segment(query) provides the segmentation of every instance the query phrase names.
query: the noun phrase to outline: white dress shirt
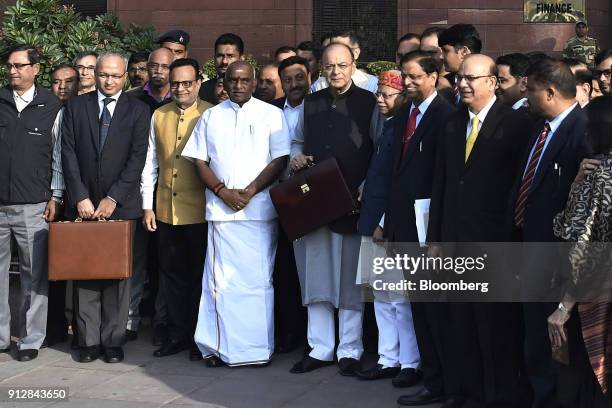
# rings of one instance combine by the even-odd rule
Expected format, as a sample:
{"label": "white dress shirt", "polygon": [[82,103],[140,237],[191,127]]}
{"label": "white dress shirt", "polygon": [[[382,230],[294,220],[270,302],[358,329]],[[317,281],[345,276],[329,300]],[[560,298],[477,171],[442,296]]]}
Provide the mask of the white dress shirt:
{"label": "white dress shirt", "polygon": [[[417,128],[422,118],[426,112],[428,108],[437,95],[437,91],[434,91],[431,95],[424,100],[418,105],[419,113],[416,118],[416,125],[415,129]],[[415,107],[414,101],[411,106],[410,113]]]}
{"label": "white dress shirt", "polygon": [[[552,139],[556,131],[559,127],[563,121],[569,114],[577,105],[577,101],[569,107],[552,120],[545,122],[549,124],[550,130],[548,133],[542,152],[538,160],[535,171],[537,172],[538,167],[541,160],[548,145]],[[532,146],[527,162],[527,163],[523,176],[524,176],[530,161],[535,149],[537,142]],[[541,131],[544,129],[540,129],[540,133]]]}
{"label": "white dress shirt", "polygon": [[527,100],[527,98],[525,97],[520,99],[512,105],[512,109],[515,110],[517,110],[524,106],[524,105]]}
{"label": "white dress shirt", "polygon": [[489,111],[495,102],[496,100],[496,96],[493,96],[491,100],[487,103],[479,113],[475,115],[472,111],[468,109],[469,119],[466,131],[466,141],[472,130],[472,120],[476,115],[478,118],[478,130],[479,132],[485,119]]}
{"label": "white dress shirt", "polygon": [[[111,117],[113,116],[115,108],[116,108],[117,102],[122,92],[121,89],[117,94],[110,96],[114,101],[109,103],[107,106],[108,111],[109,110]],[[99,117],[101,117],[104,106],[103,100],[108,97],[107,96],[103,94],[98,90],[97,93],[98,97],[99,111]]]}
{"label": "white dress shirt", "polygon": [[[53,141],[52,162],[52,176],[51,185],[52,195],[59,198],[63,197],[63,192],[65,188],[62,166],[61,155],[61,130],[64,107],[58,111],[51,132]],[[36,88],[34,84],[27,91],[20,95],[15,91],[13,91],[13,95],[16,107],[16,108],[20,114],[36,97]]]}
{"label": "white dress shirt", "polygon": [[292,137],[296,127],[298,123],[299,116],[304,102],[303,101],[297,106],[293,107],[288,103],[288,99],[286,97],[283,109],[283,113],[288,126],[289,133],[291,137]]}
{"label": "white dress shirt", "polygon": [[[286,122],[282,111],[276,107],[253,97],[241,107],[229,99],[205,111],[194,128],[192,135],[181,154],[189,159],[197,159],[207,162],[211,170],[228,189],[245,189],[272,160],[289,154],[291,140]],[[209,189],[206,190],[206,220],[211,221],[242,221],[251,220],[266,221],[274,219],[277,215],[269,195],[269,187],[255,195],[244,209],[236,212],[229,207]]]}
{"label": "white dress shirt", "polygon": [[[378,90],[378,78],[375,76],[366,73],[358,69],[356,69],[351,79],[355,84],[356,86],[374,93]],[[315,92],[326,88],[330,86],[327,80],[324,76],[320,76],[311,86],[311,92]]]}

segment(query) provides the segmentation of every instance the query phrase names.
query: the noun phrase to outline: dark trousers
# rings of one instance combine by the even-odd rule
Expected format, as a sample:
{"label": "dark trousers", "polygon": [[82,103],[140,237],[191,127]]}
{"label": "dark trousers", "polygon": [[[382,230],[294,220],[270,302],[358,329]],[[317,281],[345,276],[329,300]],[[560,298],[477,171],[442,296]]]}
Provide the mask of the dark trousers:
{"label": "dark trousers", "polygon": [[164,289],[163,292],[168,313],[168,328],[171,341],[186,341],[193,342],[198,315],[207,238],[207,224],[203,223],[176,226],[157,221],[158,247],[158,264],[161,285]]}
{"label": "dark trousers", "polygon": [[300,289],[300,285],[294,257],[293,246],[280,226],[279,227],[279,232],[275,263],[273,274],[274,298],[275,336],[279,340],[284,341],[291,339],[294,341],[300,342],[306,338],[307,315],[305,306],[303,308]]}
{"label": "dark trousers", "polygon": [[123,280],[100,280],[74,281],[74,286],[76,293],[76,316],[79,347],[100,345],[107,347],[119,347],[124,344],[129,304],[129,279]]}
{"label": "dark trousers", "polygon": [[48,341],[54,342],[65,339],[68,332],[68,324],[66,314],[66,281],[49,281],[48,305],[47,328],[46,332]]}
{"label": "dark trousers", "polygon": [[412,309],[413,321],[421,362],[421,368],[424,378],[424,387],[432,393],[441,395],[456,396],[460,394],[460,387],[459,378],[453,375],[449,364],[453,356],[449,354],[451,338],[448,333],[449,317],[449,308],[453,306],[446,303],[412,302]]}
{"label": "dark trousers", "polygon": [[466,407],[474,407],[489,406],[515,408],[520,406],[521,393],[520,372],[522,367],[521,360],[521,305],[516,303],[469,303],[454,303],[449,305],[450,315],[451,338],[452,374],[461,380],[461,396],[466,399]]}

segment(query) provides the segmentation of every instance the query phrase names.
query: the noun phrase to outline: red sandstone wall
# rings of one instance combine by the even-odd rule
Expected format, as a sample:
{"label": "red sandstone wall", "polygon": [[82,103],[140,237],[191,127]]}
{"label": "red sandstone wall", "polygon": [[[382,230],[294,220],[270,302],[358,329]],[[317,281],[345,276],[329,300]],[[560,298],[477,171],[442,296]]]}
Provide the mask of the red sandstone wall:
{"label": "red sandstone wall", "polygon": [[233,32],[241,36],[245,42],[246,52],[252,54],[260,61],[268,60],[276,48],[282,45],[294,45],[302,41],[310,39],[312,34],[312,0],[217,0],[108,0],[108,10],[116,13],[123,23],[153,24],[159,32],[180,28],[190,33],[190,55],[202,61],[213,56],[213,45],[216,38],[224,32]]}
{"label": "red sandstone wall", "polygon": [[[511,52],[521,52],[539,50],[555,54],[562,52],[565,41],[574,34],[574,24],[533,24],[523,23],[523,0],[398,0],[398,35],[408,32],[419,32],[432,25],[446,26],[461,23],[470,23],[475,25],[481,34],[483,42],[483,52],[495,56]],[[601,45],[610,47],[610,22],[609,18],[610,0],[586,0],[587,18],[591,26],[590,35],[599,39]]]}

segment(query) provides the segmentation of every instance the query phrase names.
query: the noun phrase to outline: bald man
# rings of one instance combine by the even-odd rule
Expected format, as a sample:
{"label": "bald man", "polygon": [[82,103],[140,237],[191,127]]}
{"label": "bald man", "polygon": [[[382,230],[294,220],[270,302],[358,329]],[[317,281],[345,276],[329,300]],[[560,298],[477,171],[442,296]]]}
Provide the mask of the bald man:
{"label": "bald man", "polygon": [[129,91],[129,93],[142,101],[148,105],[152,114],[156,109],[172,101],[172,96],[170,90],[169,77],[170,65],[174,60],[174,55],[172,51],[167,48],[159,48],[150,53],[147,65],[147,70],[149,78],[148,82],[142,86]]}
{"label": "bald man", "polygon": [[[439,256],[442,251],[436,243],[458,243],[454,251],[443,256],[474,256],[469,243],[506,241],[508,237],[505,229],[509,194],[517,174],[518,165],[526,146],[526,135],[520,132],[521,116],[496,98],[497,72],[495,62],[488,56],[476,54],[466,56],[457,73],[457,84],[463,105],[449,120],[440,142],[432,193],[427,239],[430,243],[429,256]],[[521,358],[517,338],[520,303],[480,303],[453,303],[449,309],[448,338],[452,338],[447,371],[444,375],[456,380],[446,390],[451,406],[460,406],[462,400],[479,406],[498,406],[509,407],[522,406],[516,399],[518,395],[518,375]],[[495,275],[497,282],[512,282],[513,276],[502,275],[501,269],[496,267],[494,256],[489,255],[482,281],[490,281],[490,276]],[[459,293],[457,300],[465,300],[465,293]],[[451,271],[450,279],[456,279]]]}
{"label": "bald man", "polygon": [[[109,53],[99,56],[95,72],[97,90],[71,99],[66,105],[62,129],[62,160],[66,189],[66,218],[136,220],[143,215],[139,188],[141,175],[145,162],[149,130],[150,116],[147,106],[123,90],[127,77],[127,60],[122,54]],[[120,363],[124,357],[122,346],[124,342],[128,313],[130,280],[84,280],[74,282],[74,289],[77,293],[77,318],[79,353],[78,361],[85,363],[95,361],[103,350],[106,363]],[[100,246],[105,244],[100,237]]]}
{"label": "bald man", "polygon": [[223,83],[230,98],[203,113],[183,151],[182,156],[195,161],[200,179],[206,187],[206,219],[208,223],[208,241],[200,305],[195,340],[209,367],[254,365],[258,366],[268,364],[274,350],[273,310],[274,298],[272,275],[277,244],[277,216],[268,192],[286,166],[290,148],[290,136],[282,111],[277,107],[252,97],[255,82],[253,68],[246,62],[239,61],[229,64]]}
{"label": "bald man", "polygon": [[[291,373],[305,373],[333,363],[335,346],[334,316],[337,309],[340,325],[340,341],[336,352],[340,373],[346,376],[353,376],[361,369],[359,361],[363,352],[362,338],[362,316],[363,306],[360,289],[355,285],[361,237],[357,231],[357,215],[346,215],[308,234],[294,243],[294,251],[302,292],[302,303],[308,307],[308,342],[312,350],[291,368]],[[359,188],[364,181],[373,149],[369,131],[376,101],[372,93],[357,86],[354,81],[355,57],[351,49],[345,44],[332,43],[325,50],[322,57],[323,67],[329,86],[305,97],[292,142],[291,169],[297,171],[308,165],[311,160],[317,163],[332,157],[336,159],[351,192],[357,197]]]}

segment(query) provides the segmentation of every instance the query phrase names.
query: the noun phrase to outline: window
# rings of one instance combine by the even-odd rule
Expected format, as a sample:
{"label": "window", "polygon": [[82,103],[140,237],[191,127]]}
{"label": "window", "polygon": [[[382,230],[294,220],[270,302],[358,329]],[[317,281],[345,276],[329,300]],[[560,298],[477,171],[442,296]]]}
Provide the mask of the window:
{"label": "window", "polygon": [[380,60],[394,61],[397,36],[397,0],[314,0],[314,16],[313,33],[314,41],[319,42],[322,35],[336,30],[349,29],[355,31],[360,39],[361,54],[359,58],[359,62],[368,62]]}

